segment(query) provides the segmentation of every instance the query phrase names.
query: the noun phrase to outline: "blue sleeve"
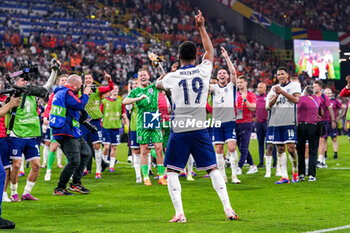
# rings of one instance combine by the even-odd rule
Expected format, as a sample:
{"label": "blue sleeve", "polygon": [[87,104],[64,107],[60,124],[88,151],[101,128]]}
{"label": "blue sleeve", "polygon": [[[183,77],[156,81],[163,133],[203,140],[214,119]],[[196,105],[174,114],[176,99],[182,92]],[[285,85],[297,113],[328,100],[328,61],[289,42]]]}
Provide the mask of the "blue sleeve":
{"label": "blue sleeve", "polygon": [[88,95],[84,94],[79,98],[71,91],[67,91],[66,95],[66,99],[65,103],[67,108],[69,108],[79,110],[83,110],[88,101],[89,97]]}

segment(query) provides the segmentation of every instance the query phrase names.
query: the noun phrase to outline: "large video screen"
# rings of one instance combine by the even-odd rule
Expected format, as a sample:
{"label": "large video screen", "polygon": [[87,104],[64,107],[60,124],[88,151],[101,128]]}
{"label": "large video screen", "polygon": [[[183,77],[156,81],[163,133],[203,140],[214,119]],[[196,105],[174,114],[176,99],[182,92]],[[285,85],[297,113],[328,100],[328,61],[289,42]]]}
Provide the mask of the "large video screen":
{"label": "large video screen", "polygon": [[303,72],[307,72],[309,76],[318,79],[340,79],[340,74],[339,51],[339,42],[327,41],[301,40],[294,40],[294,61],[296,65],[296,71],[299,75]]}

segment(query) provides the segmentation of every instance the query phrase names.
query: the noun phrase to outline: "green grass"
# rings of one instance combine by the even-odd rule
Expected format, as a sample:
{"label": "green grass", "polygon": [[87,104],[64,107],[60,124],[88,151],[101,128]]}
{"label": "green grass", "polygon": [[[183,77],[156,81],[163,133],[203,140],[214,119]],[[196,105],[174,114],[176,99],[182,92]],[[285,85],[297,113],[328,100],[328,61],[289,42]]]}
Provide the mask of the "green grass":
{"label": "green grass", "polygon": [[[183,204],[188,223],[184,224],[173,224],[167,222],[175,213],[166,187],[160,186],[153,180],[153,187],[147,187],[135,184],[134,170],[126,161],[127,148],[125,143],[118,147],[118,159],[122,162],[116,166],[116,173],[104,172],[101,180],[94,180],[94,174],[90,174],[83,179],[84,185],[91,190],[91,195],[76,195],[69,197],[53,196],[52,192],[57,183],[59,174],[61,170],[55,167],[51,182],[44,182],[43,177],[45,172],[43,168],[32,193],[41,200],[36,202],[2,203],[3,217],[16,222],[16,228],[14,232],[301,232],[334,227],[350,224],[350,175],[349,170],[341,169],[337,170],[332,168],[350,167],[350,145],[346,136],[339,137],[340,151],[338,160],[332,160],[333,153],[330,145],[329,150],[328,169],[317,170],[317,182],[303,182],[296,184],[274,185],[278,177],[264,178],[265,170],[261,168],[257,174],[240,176],[242,183],[238,185],[228,184],[228,190],[232,205],[240,217],[239,221],[230,222],[226,221],[221,203],[211,184],[210,179],[201,178],[205,172],[199,172],[195,182],[191,182],[181,179]],[[252,140],[250,148],[256,163],[258,162],[257,147],[257,140]],[[22,194],[26,179],[22,177],[19,182],[19,194]],[[244,174],[248,168],[244,167]],[[30,171],[26,168],[26,175]],[[232,172],[228,169],[228,176]]]}

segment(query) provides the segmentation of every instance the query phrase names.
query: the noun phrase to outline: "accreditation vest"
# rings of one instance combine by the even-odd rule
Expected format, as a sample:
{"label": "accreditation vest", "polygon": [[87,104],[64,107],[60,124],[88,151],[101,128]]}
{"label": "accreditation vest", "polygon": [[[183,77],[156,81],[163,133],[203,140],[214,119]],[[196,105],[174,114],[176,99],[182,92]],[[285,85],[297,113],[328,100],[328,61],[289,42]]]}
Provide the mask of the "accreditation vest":
{"label": "accreditation vest", "polygon": [[[41,136],[40,121],[37,111],[37,106],[36,97],[34,96],[26,96],[24,106],[23,108],[17,107],[17,109],[12,130],[17,137],[25,138],[28,137],[37,137]],[[20,106],[21,106],[23,99],[23,95],[22,98]]]}
{"label": "accreditation vest", "polygon": [[66,99],[65,97],[69,88],[65,88],[55,93],[52,103],[52,105],[49,118],[49,126],[52,128],[58,129],[62,128],[66,125],[64,124],[69,124],[69,125],[72,130],[73,136],[78,137],[81,133],[80,128],[79,130],[80,125],[77,119],[79,119],[79,116],[75,115],[76,116],[70,116],[71,119],[72,117],[72,122],[68,122],[67,119],[67,111],[65,103]]}
{"label": "accreditation vest", "polygon": [[116,100],[110,99],[111,98],[106,98],[102,100],[103,108],[103,119],[102,124],[103,128],[108,129],[115,129],[122,128],[122,99],[118,97]]}
{"label": "accreditation vest", "polygon": [[101,119],[103,115],[100,108],[101,104],[101,99],[100,92],[97,87],[96,90],[96,92],[92,92],[89,97],[89,99],[87,105],[86,104],[85,109],[88,113],[91,116],[92,120],[99,119]]}

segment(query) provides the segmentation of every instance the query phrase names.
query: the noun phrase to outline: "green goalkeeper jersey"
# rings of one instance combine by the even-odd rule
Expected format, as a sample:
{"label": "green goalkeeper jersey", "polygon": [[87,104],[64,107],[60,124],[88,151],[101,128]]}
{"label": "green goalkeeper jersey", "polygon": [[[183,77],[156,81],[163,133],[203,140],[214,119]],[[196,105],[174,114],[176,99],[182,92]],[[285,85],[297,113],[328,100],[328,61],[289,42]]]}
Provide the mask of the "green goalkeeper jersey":
{"label": "green goalkeeper jersey", "polygon": [[159,90],[156,89],[155,84],[152,84],[145,88],[143,88],[139,87],[132,90],[129,94],[127,98],[138,98],[144,94],[149,98],[146,98],[136,102],[136,105],[138,109],[137,116],[137,128],[143,128],[144,117],[144,113],[147,112],[157,112],[158,110],[158,96]]}

